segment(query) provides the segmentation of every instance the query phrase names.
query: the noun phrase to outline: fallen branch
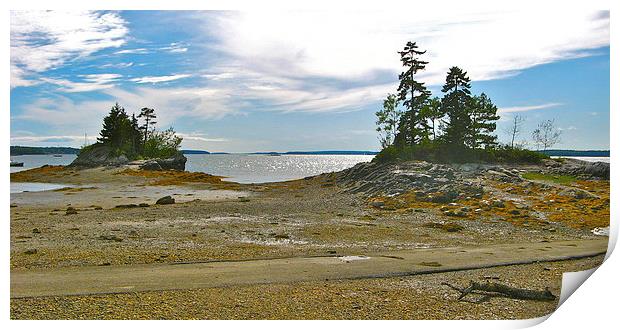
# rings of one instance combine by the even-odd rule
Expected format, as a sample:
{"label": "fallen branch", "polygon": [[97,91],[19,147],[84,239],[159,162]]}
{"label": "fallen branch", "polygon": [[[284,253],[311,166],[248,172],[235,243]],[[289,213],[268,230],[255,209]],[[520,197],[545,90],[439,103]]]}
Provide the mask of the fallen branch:
{"label": "fallen branch", "polygon": [[470,294],[479,294],[485,296],[477,302],[485,301],[494,296],[498,296],[516,299],[528,300],[547,301],[552,301],[556,299],[556,296],[551,293],[547,288],[544,290],[536,290],[522,289],[508,286],[503,284],[486,282],[488,283],[480,283],[471,281],[469,287],[465,288],[460,288],[445,282],[441,285],[445,285],[461,293],[458,300],[461,300]]}

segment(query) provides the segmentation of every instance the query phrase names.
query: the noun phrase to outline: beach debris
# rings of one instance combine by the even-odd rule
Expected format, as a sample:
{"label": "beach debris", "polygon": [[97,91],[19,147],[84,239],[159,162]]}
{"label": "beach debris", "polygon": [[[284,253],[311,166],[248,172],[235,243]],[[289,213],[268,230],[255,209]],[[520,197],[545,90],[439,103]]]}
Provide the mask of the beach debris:
{"label": "beach debris", "polygon": [[115,208],[136,208],[139,206],[136,204],[123,204],[119,205],[116,205]]}
{"label": "beach debris", "polygon": [[24,251],[24,254],[29,255],[37,254],[38,253],[37,249],[28,249]]}
{"label": "beach debris", "polygon": [[468,302],[479,303],[489,300],[492,297],[500,297],[524,300],[549,301],[555,300],[556,296],[551,293],[547,287],[545,290],[536,290],[524,289],[513,287],[503,284],[491,282],[480,283],[474,281],[470,281],[470,285],[465,288],[460,288],[444,281],[441,284],[449,287],[461,293],[457,300],[463,300],[468,294],[475,294],[483,296],[480,299]]}
{"label": "beach debris", "polygon": [[429,261],[431,262],[423,262],[419,263],[419,265],[429,267],[440,267],[443,265],[439,263],[434,261]]}
{"label": "beach debris", "polygon": [[41,233],[41,232],[38,228],[34,228],[32,231],[32,233],[37,234]]}
{"label": "beach debris", "polygon": [[119,237],[115,236],[117,235],[113,235],[109,234],[111,235],[101,235],[100,234],[99,239],[104,240],[119,242],[123,241],[123,239]]}
{"label": "beach debris", "polygon": [[238,197],[238,201],[241,202],[248,202],[251,200],[248,198],[243,196],[239,196],[241,197]]}
{"label": "beach debris", "polygon": [[65,215],[71,215],[78,214],[77,210],[73,207],[67,207]]}
{"label": "beach debris", "polygon": [[161,198],[156,201],[156,204],[160,205],[175,204],[175,199],[172,197],[168,195]]}

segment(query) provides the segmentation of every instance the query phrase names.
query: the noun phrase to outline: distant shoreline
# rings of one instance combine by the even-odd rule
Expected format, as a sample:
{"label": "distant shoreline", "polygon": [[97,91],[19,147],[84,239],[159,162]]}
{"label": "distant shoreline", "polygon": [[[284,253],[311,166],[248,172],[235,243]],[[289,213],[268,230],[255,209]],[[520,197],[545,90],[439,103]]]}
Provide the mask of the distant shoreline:
{"label": "distant shoreline", "polygon": [[[240,154],[263,155],[377,155],[378,151],[358,150],[330,150],[308,151],[265,152],[251,152],[239,153],[217,152],[211,152],[203,150],[180,150],[184,154],[209,154],[213,155]],[[10,146],[10,156],[34,155],[69,154],[78,154],[80,149],[71,147],[38,147],[16,146]],[[610,157],[610,150],[567,150],[556,149],[540,152],[550,156],[575,157]]]}

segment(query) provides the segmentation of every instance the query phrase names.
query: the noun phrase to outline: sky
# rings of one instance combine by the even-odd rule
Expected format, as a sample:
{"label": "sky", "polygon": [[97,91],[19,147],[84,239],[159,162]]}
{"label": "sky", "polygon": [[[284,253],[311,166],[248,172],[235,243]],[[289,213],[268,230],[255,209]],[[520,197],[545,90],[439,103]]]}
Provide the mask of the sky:
{"label": "sky", "polygon": [[499,11],[471,13],[453,16],[434,10],[413,14],[395,11],[72,11],[11,11],[11,91],[10,95],[11,145],[44,146],[78,146],[96,141],[103,118],[116,101],[131,114],[144,107],[156,109],[158,129],[172,127],[184,138],[182,148],[230,152],[313,150],[379,150],[374,112],[380,109],[385,96],[396,91],[401,66],[397,52],[409,41],[414,41],[426,52],[421,58],[429,62],[425,71],[418,76],[436,96],[442,96],[441,87],[449,67],[457,65],[469,73],[474,94],[486,93],[499,108],[498,138],[502,143],[508,140],[506,130],[515,114],[526,118],[519,141],[530,142],[532,130],[543,120],[552,119],[562,132],[561,142],[553,148],[576,149],[609,149],[609,71],[609,12],[579,10],[558,13],[549,11]]}

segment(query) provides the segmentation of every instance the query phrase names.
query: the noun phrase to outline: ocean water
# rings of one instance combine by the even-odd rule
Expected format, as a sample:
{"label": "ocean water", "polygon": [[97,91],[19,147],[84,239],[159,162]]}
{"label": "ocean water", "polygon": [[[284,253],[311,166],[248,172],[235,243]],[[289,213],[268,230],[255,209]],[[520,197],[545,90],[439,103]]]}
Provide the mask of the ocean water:
{"label": "ocean water", "polygon": [[[272,182],[299,179],[304,177],[328,172],[339,171],[353,166],[358,163],[371,161],[374,155],[288,155],[276,156],[241,154],[226,154],[222,155],[200,154],[185,155],[188,159],[185,170],[195,172],[203,172],[226,177],[226,180],[244,183],[255,183]],[[11,172],[40,167],[44,165],[68,165],[75,159],[76,155],[62,155],[62,157],[54,157],[50,155],[26,155],[22,156],[12,156],[10,160],[24,162],[24,167],[11,167]],[[17,188],[17,184],[11,183],[11,192],[17,192],[21,190],[35,191],[61,188],[42,185],[38,189],[36,186],[22,187]]]}
{"label": "ocean water", "polygon": [[43,183],[21,182],[11,182],[10,187],[10,193],[33,192],[61,189],[61,188],[70,187],[67,185],[57,184]]}
{"label": "ocean water", "polygon": [[256,183],[273,182],[297,179],[318,174],[343,170],[361,162],[368,162],[373,159],[374,155],[288,155],[276,156],[241,154],[216,155],[206,154],[185,155],[188,159],[186,166],[186,171],[198,171],[226,177],[225,180],[243,183]]}
{"label": "ocean water", "polygon": [[24,170],[40,167],[44,165],[67,165],[71,163],[76,157],[76,155],[70,154],[64,154],[59,157],[55,157],[52,155],[30,155],[12,156],[10,157],[11,161],[22,162],[24,163],[24,167],[10,167],[10,171],[11,173]]}

